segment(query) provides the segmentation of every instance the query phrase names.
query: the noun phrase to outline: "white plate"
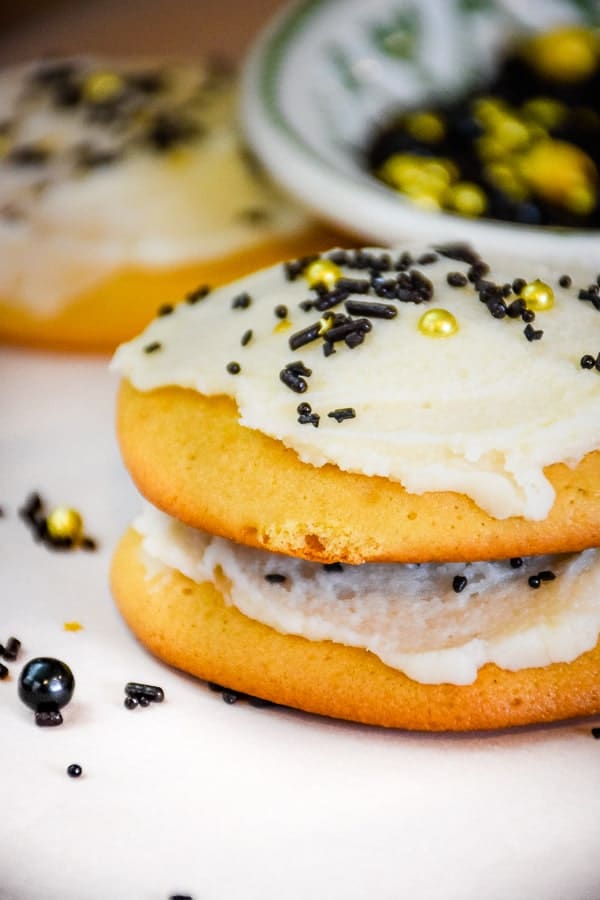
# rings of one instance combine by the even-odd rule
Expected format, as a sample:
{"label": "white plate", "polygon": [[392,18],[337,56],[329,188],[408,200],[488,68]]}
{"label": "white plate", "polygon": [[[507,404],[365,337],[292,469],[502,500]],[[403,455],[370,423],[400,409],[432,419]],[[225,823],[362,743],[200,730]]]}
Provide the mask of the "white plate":
{"label": "white plate", "polygon": [[293,195],[331,222],[375,243],[393,244],[409,238],[426,242],[467,240],[483,252],[487,249],[565,263],[599,253],[599,232],[566,231],[471,219],[449,214],[424,212],[371,176],[361,164],[361,153],[374,127],[400,106],[419,104],[425,97],[459,93],[476,72],[488,69],[499,48],[517,33],[572,21],[600,23],[600,6],[569,0],[429,0],[305,0],[287,8],[267,28],[254,47],[246,66],[241,113],[250,142],[273,176]]}
{"label": "white plate", "polygon": [[[5,513],[0,522],[0,643],[15,634],[24,643],[19,662],[10,664],[11,679],[0,683],[0,899],[9,900],[163,900],[179,891],[199,900],[365,900],[368,896],[383,900],[596,900],[600,897],[599,840],[596,799],[600,793],[600,743],[590,735],[591,722],[484,735],[450,736],[401,733],[330,721],[282,709],[257,709],[242,703],[229,707],[203,684],[166,667],[149,656],[130,635],[112,603],[108,585],[109,558],[117,538],[138,510],[138,499],[121,464],[113,435],[114,384],[104,360],[0,350],[0,503]],[[71,665],[78,685],[60,728],[40,729],[17,695],[16,678],[26,660],[38,655],[56,656]],[[33,541],[16,511],[34,488],[53,506],[67,502],[84,514],[87,531],[99,540],[98,553],[53,553]],[[122,705],[124,684],[131,679],[162,685],[166,695],[164,704],[128,711]],[[80,780],[67,777],[65,768],[75,761],[85,770]],[[63,630],[70,620],[85,626],[79,633]]]}

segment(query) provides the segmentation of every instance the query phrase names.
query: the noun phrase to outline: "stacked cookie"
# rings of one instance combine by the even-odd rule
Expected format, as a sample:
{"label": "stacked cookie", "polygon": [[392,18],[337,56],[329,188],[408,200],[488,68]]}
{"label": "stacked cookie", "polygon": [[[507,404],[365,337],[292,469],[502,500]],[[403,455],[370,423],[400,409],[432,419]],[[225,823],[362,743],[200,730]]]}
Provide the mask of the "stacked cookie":
{"label": "stacked cookie", "polygon": [[168,662],[203,678],[252,695],[321,714],[387,726],[430,730],[495,728],[600,712],[600,516],[600,317],[597,281],[600,260],[565,274],[535,265],[480,258],[471,247],[336,250],[275,266],[203,296],[192,295],[157,318],[139,337],[118,349],[112,367],[123,375],[117,424],[124,461],[148,504],[115,553],[112,577],[115,598],[130,626],[147,647]]}
{"label": "stacked cookie", "polygon": [[285,256],[329,245],[333,237],[274,188],[245,149],[236,122],[236,83],[231,74],[202,63],[136,60],[118,62],[93,58],[54,58],[6,70],[0,77],[0,338],[36,344],[104,350],[136,334],[150,319],[159,304],[178,299],[195,284],[221,284]]}

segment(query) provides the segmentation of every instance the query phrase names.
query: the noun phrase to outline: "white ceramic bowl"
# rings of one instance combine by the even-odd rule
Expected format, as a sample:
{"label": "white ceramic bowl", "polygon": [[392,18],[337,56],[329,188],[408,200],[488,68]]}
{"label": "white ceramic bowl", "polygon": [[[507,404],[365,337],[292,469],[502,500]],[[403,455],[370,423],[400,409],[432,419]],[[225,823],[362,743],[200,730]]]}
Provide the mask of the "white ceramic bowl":
{"label": "white ceramic bowl", "polygon": [[572,21],[600,24],[600,4],[575,0],[342,0],[305,0],[285,9],[262,34],[248,58],[243,80],[242,117],[249,141],[272,175],[293,195],[324,218],[374,243],[393,244],[409,238],[426,242],[466,240],[479,248],[561,262],[600,258],[600,232],[552,229],[473,219],[421,210],[375,179],[363,167],[359,156],[368,136],[389,111],[421,102],[425,97],[459,93],[477,73],[492,68],[500,48],[518,34]]}

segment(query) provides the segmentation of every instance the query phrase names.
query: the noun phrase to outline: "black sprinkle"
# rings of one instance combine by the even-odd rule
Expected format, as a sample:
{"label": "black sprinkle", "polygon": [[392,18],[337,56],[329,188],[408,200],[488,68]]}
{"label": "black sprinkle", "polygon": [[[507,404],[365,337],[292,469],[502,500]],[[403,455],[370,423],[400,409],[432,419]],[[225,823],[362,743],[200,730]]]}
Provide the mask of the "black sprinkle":
{"label": "black sprinkle", "polygon": [[528,578],[528,583],[530,587],[534,589],[538,589],[540,587],[541,583],[539,576],[535,575],[533,575]]}
{"label": "black sprinkle", "polygon": [[126,696],[124,700],[124,706],[128,709],[132,709],[136,708],[139,704],[138,700],[134,697]]}
{"label": "black sprinkle", "polygon": [[287,364],[285,368],[289,371],[297,375],[308,376],[312,375],[312,370],[306,367],[302,361],[298,360]]}
{"label": "black sprinkle", "polygon": [[241,346],[247,346],[247,345],[250,341],[251,340],[253,335],[253,331],[250,329],[245,332],[244,333],[241,339]]}
{"label": "black sprinkle", "polygon": [[87,170],[101,168],[115,163],[121,158],[121,154],[115,150],[109,150],[96,148],[86,142],[76,147],[74,152],[75,160],[75,164],[79,170]]}
{"label": "black sprinkle", "polygon": [[446,279],[449,285],[455,287],[463,287],[467,285],[468,281],[467,277],[463,274],[459,272],[449,272]]}
{"label": "black sprinkle", "polygon": [[543,335],[543,330],[535,330],[531,324],[527,324],[526,328],[524,330],[524,334],[529,342],[535,341],[541,339]]}
{"label": "black sprinkle", "polygon": [[296,332],[289,337],[288,342],[290,349],[295,350],[317,339],[320,335],[321,329],[322,327],[320,322],[316,322],[297,332]]}
{"label": "black sprinkle", "polygon": [[242,221],[252,225],[258,225],[267,223],[270,219],[270,214],[266,209],[258,207],[249,207],[240,211],[238,218]]}
{"label": "black sprinkle", "polygon": [[274,312],[275,316],[280,319],[285,319],[288,314],[288,310],[287,306],[280,304],[275,307]]}
{"label": "black sprinkle", "polygon": [[560,277],[558,282],[559,286],[564,287],[562,288],[567,288],[571,287],[572,283],[572,277],[567,274],[565,274]]}
{"label": "black sprinkle", "polygon": [[484,261],[479,260],[469,267],[467,274],[468,280],[475,283],[490,271],[489,267]]}
{"label": "black sprinkle", "polygon": [[211,288],[207,285],[202,285],[190,292],[186,295],[185,299],[188,304],[192,305],[196,303],[205,297],[210,293]]}
{"label": "black sprinkle", "polygon": [[517,318],[521,317],[526,309],[525,303],[522,299],[518,298],[508,304],[506,309],[507,315],[511,318]]}
{"label": "black sprinkle", "polygon": [[436,246],[435,249],[438,253],[447,258],[466,263],[472,266],[480,261],[480,257],[469,245],[461,243],[456,243],[440,246]]}
{"label": "black sprinkle", "polygon": [[81,765],[75,763],[71,763],[68,767],[66,771],[69,777],[73,778],[77,778],[81,776],[83,771]]}
{"label": "black sprinkle", "polygon": [[461,575],[455,575],[452,582],[452,587],[454,592],[459,593],[463,591],[467,585],[468,581],[466,577]]}
{"label": "black sprinkle", "polygon": [[527,283],[525,279],[521,278],[517,278],[513,280],[512,285],[513,290],[516,295],[520,294]]}
{"label": "black sprinkle", "polygon": [[9,674],[9,670],[6,666],[1,663],[0,664],[0,680],[4,680],[8,675]]}
{"label": "black sprinkle", "polygon": [[153,342],[143,347],[143,353],[153,353],[157,351],[162,348],[162,344],[159,342]]}
{"label": "black sprinkle", "polygon": [[423,254],[417,258],[417,263],[420,265],[426,265],[431,264],[437,261],[438,257],[436,253],[432,252],[428,252]]}
{"label": "black sprinkle", "polygon": [[530,323],[535,320],[535,312],[525,307],[524,307],[521,313],[521,318],[523,322]]}
{"label": "black sprinkle", "polygon": [[372,330],[372,324],[368,319],[364,318],[358,319],[348,319],[337,324],[330,328],[326,333],[326,341],[333,343],[346,339],[351,336],[356,336],[360,339],[357,343],[362,342],[364,334]]}
{"label": "black sprinkle", "polygon": [[342,572],[343,568],[342,564],[338,562],[323,564],[322,567],[324,571],[329,573],[332,572]]}
{"label": "black sprinkle", "polygon": [[319,427],[320,419],[320,415],[316,413],[309,413],[305,414],[300,414],[297,420],[299,424],[311,424],[315,427]]}
{"label": "black sprinkle", "polygon": [[555,580],[556,576],[555,573],[550,570],[544,570],[539,572],[537,577],[543,582]]}
{"label": "black sprinkle", "polygon": [[356,411],[352,408],[339,408],[328,413],[328,418],[333,418],[339,423],[347,419],[352,419],[356,417]]}
{"label": "black sprinkle", "polygon": [[266,581],[273,584],[278,583],[284,583],[287,579],[285,575],[277,573],[269,573],[264,576]]}
{"label": "black sprinkle", "polygon": [[4,659],[7,661],[12,661],[16,660],[19,653],[21,647],[21,643],[18,639],[14,637],[10,637],[7,642],[2,654]]}
{"label": "black sprinkle", "polygon": [[304,379],[288,368],[285,368],[280,371],[279,377],[283,384],[284,384],[296,393],[304,393],[307,389],[308,385]]}
{"label": "black sprinkle", "polygon": [[239,374],[241,370],[240,364],[234,361],[227,363],[226,369],[229,374],[235,375]]}
{"label": "black sprinkle", "polygon": [[91,552],[96,551],[98,546],[97,541],[92,538],[88,536],[84,536],[80,544],[81,548],[86,551]]}
{"label": "black sprinkle", "polygon": [[311,413],[312,409],[311,405],[307,402],[303,402],[297,405],[297,413],[300,415],[307,415]]}
{"label": "black sprinkle", "polygon": [[592,369],[595,367],[596,361],[593,356],[587,354],[581,357],[580,364],[581,368],[586,369]]}
{"label": "black sprinkle", "polygon": [[127,696],[132,697],[140,701],[143,696],[150,701],[159,703],[164,701],[164,692],[162,688],[158,686],[143,683],[129,682],[125,686],[124,691]]}
{"label": "black sprinkle", "polygon": [[158,317],[163,317],[172,314],[174,310],[173,306],[169,304],[163,304],[158,308],[157,313]]}
{"label": "black sprinkle", "polygon": [[510,566],[514,569],[516,569],[522,567],[523,563],[523,559],[520,557],[514,557],[510,559]]}
{"label": "black sprinkle", "polygon": [[383,303],[353,300],[347,300],[345,303],[346,310],[352,315],[364,316],[375,318],[389,319],[393,318],[397,315],[397,311],[396,307]]}
{"label": "black sprinkle", "polygon": [[146,136],[147,143],[157,152],[166,152],[176,146],[187,142],[201,135],[202,129],[189,121],[164,113],[159,113],[148,129]]}
{"label": "black sprinkle", "polygon": [[45,148],[35,145],[23,145],[14,149],[9,155],[8,160],[11,163],[20,166],[39,166],[45,164],[50,155],[49,151]]}
{"label": "black sprinkle", "polygon": [[240,294],[233,298],[232,303],[232,309],[246,309],[252,304],[252,299],[250,295],[246,292]]}
{"label": "black sprinkle", "polygon": [[357,279],[342,277],[336,282],[336,288],[354,294],[364,294],[369,292],[371,285],[371,281],[364,279]]}
{"label": "black sprinkle", "polygon": [[600,739],[600,727],[592,727],[591,732],[592,736],[596,739]]}
{"label": "black sprinkle", "polygon": [[38,710],[35,714],[35,724],[41,727],[53,727],[61,725],[63,721],[62,715],[58,709],[49,709],[45,710]]}

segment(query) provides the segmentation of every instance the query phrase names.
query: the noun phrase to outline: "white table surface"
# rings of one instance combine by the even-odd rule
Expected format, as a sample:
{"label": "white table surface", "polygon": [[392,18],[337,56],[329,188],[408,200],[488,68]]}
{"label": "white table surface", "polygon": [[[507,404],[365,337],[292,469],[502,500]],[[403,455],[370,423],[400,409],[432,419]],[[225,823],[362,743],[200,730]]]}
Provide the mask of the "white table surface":
{"label": "white table surface", "polygon": [[[450,736],[392,732],[326,720],[282,709],[257,709],[244,703],[228,706],[204,684],[163,666],[138,645],[114,609],[108,586],[108,564],[116,540],[138,509],[138,499],[121,464],[113,433],[114,378],[106,372],[106,360],[5,349],[0,352],[0,506],[0,643],[15,634],[24,644],[18,662],[10,664],[11,678],[0,683],[0,900],[164,900],[178,891],[200,900],[304,900],[308,897],[359,900],[367,897],[420,900],[597,900],[600,896],[598,801],[600,794],[600,743],[591,736],[591,722],[484,735]],[[17,694],[17,676],[26,660],[39,655],[58,657],[70,665],[77,681],[75,694],[59,728],[39,728]],[[50,508],[65,503],[81,510],[88,533],[99,540],[98,552],[55,553],[35,542],[16,512],[31,490],[38,490]],[[132,680],[162,685],[166,702],[130,712],[122,706],[124,684]],[[81,779],[68,778],[65,768],[74,761],[84,767]],[[65,632],[63,623],[75,620],[84,626],[80,632]]]}

